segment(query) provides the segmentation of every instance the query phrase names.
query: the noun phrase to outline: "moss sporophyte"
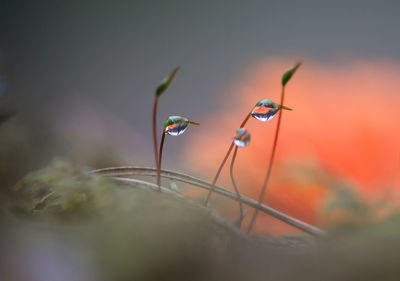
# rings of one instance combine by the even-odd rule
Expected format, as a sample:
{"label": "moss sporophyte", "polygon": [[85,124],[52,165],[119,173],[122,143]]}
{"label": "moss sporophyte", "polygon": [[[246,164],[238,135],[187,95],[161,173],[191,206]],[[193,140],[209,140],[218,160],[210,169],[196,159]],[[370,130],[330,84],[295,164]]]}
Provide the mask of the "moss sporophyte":
{"label": "moss sporophyte", "polygon": [[[282,110],[278,117],[278,119],[274,139],[272,149],[269,160],[266,174],[265,178],[258,200],[258,205],[261,205],[265,192],[267,188],[272,169],[273,164],[280,130],[280,126],[282,117]],[[297,70],[300,66],[302,62],[298,62],[294,67],[284,73],[282,77],[281,84],[281,91],[280,106],[281,108],[291,110],[291,109],[284,106],[285,90],[286,85]],[[258,213],[258,209],[256,208],[254,213],[248,226],[247,232],[250,233],[254,225],[254,223]]]}
{"label": "moss sporophyte", "polygon": [[[280,127],[282,115],[281,109],[292,110],[292,109],[284,105],[285,87],[291,78],[300,66],[302,62],[298,62],[295,66],[284,73],[281,80],[282,89],[281,94],[280,104],[274,102],[268,99],[263,99],[258,101],[242,122],[237,132],[237,135],[231,143],[229,148],[223,160],[218,169],[204,203],[208,205],[210,198],[220,174],[230,154],[235,146],[234,153],[231,164],[231,179],[237,194],[240,197],[233,175],[233,166],[237,151],[237,147],[247,143],[242,139],[247,137],[246,131],[243,129],[250,117],[264,122],[272,119],[279,113],[272,150],[269,160],[266,176],[259,197],[258,204],[261,204],[270,176],[276,150]],[[153,135],[154,147],[157,170],[157,186],[161,191],[160,180],[160,175],[162,155],[162,151],[166,134],[174,136],[181,135],[190,123],[197,125],[199,124],[186,118],[178,116],[170,116],[164,124],[160,146],[159,155],[158,154],[157,146],[156,123],[156,117],[158,98],[168,87],[179,68],[175,67],[172,71],[159,85],[156,90],[153,111]],[[253,215],[247,231],[250,232],[254,224],[257,214],[258,208]],[[243,217],[243,211],[240,198],[239,198],[240,214],[239,225]],[[247,139],[250,139],[249,134]]]}
{"label": "moss sporophyte", "polygon": [[[247,114],[245,118],[242,122],[239,128],[244,128],[250,117],[252,117],[258,120],[263,122],[271,120],[281,109],[292,110],[291,108],[278,104],[268,99],[263,99],[258,101],[248,114]],[[225,164],[227,160],[235,145],[233,140],[222,162],[219,167],[215,176],[212,182],[212,187],[209,191],[205,200],[204,203],[207,207],[211,196],[214,190],[214,187]]]}
{"label": "moss sporophyte", "polygon": [[176,66],[167,77],[163,79],[159,85],[157,87],[155,91],[155,94],[153,108],[152,128],[153,138],[154,150],[156,166],[158,170],[158,152],[157,135],[156,122],[157,116],[157,112],[158,100],[159,98],[168,87],[170,84],[176,73],[179,69],[179,66]]}
{"label": "moss sporophyte", "polygon": [[233,175],[233,169],[237,153],[238,147],[245,147],[249,144],[250,140],[251,139],[250,134],[247,130],[243,128],[239,128],[236,132],[236,135],[233,141],[235,145],[235,147],[231,162],[230,169],[230,174],[231,180],[238,198],[239,208],[240,214],[239,212],[239,217],[236,221],[237,225],[240,229],[242,221],[244,217],[244,211],[242,206],[242,202],[240,193]]}
{"label": "moss sporophyte", "polygon": [[160,174],[162,157],[163,147],[164,145],[165,135],[178,136],[184,133],[186,130],[189,124],[197,125],[201,125],[199,123],[195,122],[184,117],[178,116],[170,116],[166,121],[164,124],[160,146],[158,162],[157,169],[157,184],[160,190],[161,190],[160,180],[161,180]]}
{"label": "moss sporophyte", "polygon": [[[282,113],[281,109],[290,110],[292,109],[284,105],[285,86],[289,81],[301,64],[297,63],[293,68],[284,73],[281,80],[282,88],[280,104],[267,99],[260,100],[245,117],[236,133],[212,183],[200,179],[186,174],[168,170],[161,170],[161,166],[163,147],[165,139],[165,135],[170,135],[174,136],[181,135],[187,128],[189,124],[199,125],[198,123],[183,117],[177,116],[172,116],[168,118],[164,125],[162,133],[162,138],[158,154],[156,127],[156,119],[158,98],[167,89],[179,68],[179,67],[174,68],[171,72],[159,85],[156,89],[153,110],[153,134],[156,168],[136,167],[124,166],[126,167],[114,167],[99,169],[90,172],[97,173],[113,176],[118,181],[136,183],[151,188],[155,188],[161,191],[160,178],[163,177],[206,189],[209,191],[205,200],[206,206],[213,191],[221,195],[239,202],[240,210],[239,221],[236,223],[240,226],[244,215],[242,204],[246,204],[254,208],[255,212],[249,225],[248,231],[250,232],[255,220],[258,211],[265,212],[273,217],[299,229],[310,234],[317,235],[321,235],[325,232],[318,228],[291,217],[262,203],[263,196],[270,176],[278,138]],[[274,118],[278,114],[279,114],[272,151],[268,166],[267,173],[258,202],[245,196],[240,195],[233,174],[233,170],[238,147],[245,147],[249,142],[251,135],[243,128],[251,117],[261,121],[269,121]],[[235,189],[235,193],[228,190],[222,187],[216,187],[216,182],[233,148],[235,148],[231,163],[230,173],[232,182]],[[127,175],[132,175],[153,176],[157,177],[157,185],[149,182],[132,178],[126,178]]]}
{"label": "moss sporophyte", "polygon": [[[186,118],[178,116],[172,116],[168,118],[164,125],[162,133],[162,138],[158,154],[157,138],[156,131],[156,119],[158,99],[169,86],[179,67],[174,68],[171,72],[159,85],[156,89],[155,94],[153,110],[153,134],[156,168],[123,166],[125,167],[112,167],[94,170],[90,173],[108,175],[113,176],[113,180],[138,184],[145,187],[161,191],[160,180],[161,176],[166,178],[209,190],[205,203],[207,204],[213,191],[221,195],[239,202],[240,210],[238,225],[241,223],[244,215],[242,203],[256,209],[248,230],[250,231],[256,217],[257,212],[261,211],[272,216],[277,219],[312,235],[321,235],[325,233],[322,230],[285,214],[261,203],[271,171],[277,143],[282,113],[281,109],[292,110],[288,107],[284,106],[284,100],[285,86],[299,67],[301,63],[297,63],[293,68],[284,73],[281,80],[282,88],[280,105],[268,99],[259,100],[245,117],[236,133],[212,183],[203,180],[189,175],[174,171],[166,170],[161,170],[162,155],[165,135],[170,135],[174,136],[181,135],[187,128],[189,124],[199,125],[199,124]],[[261,121],[269,121],[275,117],[279,112],[279,117],[271,155],[264,184],[261,190],[260,199],[256,201],[240,194],[233,176],[233,169],[236,157],[238,147],[244,147],[249,143],[250,135],[244,128],[248,120],[252,117]],[[235,189],[236,193],[230,191],[222,187],[214,186],[222,169],[234,147],[235,148],[231,163],[231,179]],[[132,178],[124,177],[128,175],[149,176],[157,177],[157,185],[150,182]],[[52,193],[42,198],[43,203],[49,197],[51,197]]]}

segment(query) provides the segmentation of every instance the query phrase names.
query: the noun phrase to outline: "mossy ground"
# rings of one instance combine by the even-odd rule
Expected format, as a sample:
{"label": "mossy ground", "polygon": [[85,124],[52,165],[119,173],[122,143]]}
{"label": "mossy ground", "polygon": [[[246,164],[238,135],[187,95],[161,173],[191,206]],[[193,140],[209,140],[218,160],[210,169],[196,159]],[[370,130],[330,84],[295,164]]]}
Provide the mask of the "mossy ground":
{"label": "mossy ground", "polygon": [[54,161],[50,166],[28,175],[17,183],[12,192],[2,198],[0,245],[0,269],[5,280],[199,280],[400,280],[400,216],[393,216],[379,223],[368,223],[338,227],[329,231],[327,235],[315,238],[304,235],[299,235],[276,238],[248,238],[212,217],[211,211],[187,199],[168,194],[156,192],[137,185],[119,184],[109,178],[91,175],[84,170],[65,161]]}

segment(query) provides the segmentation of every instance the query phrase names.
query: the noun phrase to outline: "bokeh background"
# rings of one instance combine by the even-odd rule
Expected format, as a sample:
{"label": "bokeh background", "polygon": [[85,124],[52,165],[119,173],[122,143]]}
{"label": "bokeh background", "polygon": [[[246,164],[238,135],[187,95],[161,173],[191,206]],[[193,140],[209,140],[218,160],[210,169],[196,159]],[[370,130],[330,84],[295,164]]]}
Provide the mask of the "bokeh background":
{"label": "bokeh background", "polygon": [[[0,178],[2,186],[10,187],[29,171],[42,167],[55,157],[63,157],[87,167],[104,167],[112,165],[153,165],[151,130],[151,112],[155,86],[177,64],[181,69],[169,89],[160,99],[158,119],[160,126],[169,115],[183,115],[202,124],[178,138],[167,138],[164,167],[180,170],[211,180],[233,136],[234,131],[250,108],[261,98],[279,99],[280,76],[300,58],[304,63],[287,88],[287,105],[295,109],[284,113],[278,155],[266,201],[272,206],[313,224],[324,225],[336,220],[338,213],[327,216],[324,210],[335,205],[330,198],[336,198],[340,206],[357,202],[357,208],[350,208],[353,213],[365,213],[364,203],[375,210],[378,217],[392,211],[399,199],[400,183],[399,81],[400,71],[399,1],[391,1],[129,1],[30,1],[2,0],[0,6],[0,108],[5,113],[15,112],[12,118],[0,125]],[[252,134],[251,146],[239,151],[236,170],[239,186],[247,196],[256,197],[263,179],[276,120],[261,124],[252,119],[248,127]],[[255,229],[259,234],[293,231],[264,217],[264,224],[258,223]],[[238,206],[216,199],[214,205],[226,216],[234,217]],[[226,168],[219,184],[230,187]]]}

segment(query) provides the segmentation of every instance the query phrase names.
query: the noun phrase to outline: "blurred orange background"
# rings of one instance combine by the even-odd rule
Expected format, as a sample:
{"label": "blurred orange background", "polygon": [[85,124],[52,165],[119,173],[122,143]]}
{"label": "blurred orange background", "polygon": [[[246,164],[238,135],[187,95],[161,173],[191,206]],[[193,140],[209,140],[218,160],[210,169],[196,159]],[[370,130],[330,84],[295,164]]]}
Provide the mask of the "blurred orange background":
{"label": "blurred orange background", "polygon": [[[283,112],[281,130],[272,175],[264,201],[272,207],[315,225],[324,225],[321,216],[322,207],[329,198],[336,181],[345,182],[360,193],[367,202],[373,203],[384,198],[392,203],[400,202],[400,115],[399,111],[400,105],[400,64],[382,59],[350,61],[343,63],[329,64],[305,59],[303,64],[293,77],[286,87],[285,104],[295,110]],[[279,103],[280,97],[280,80],[283,73],[294,65],[295,61],[281,58],[269,58],[253,64],[228,86],[219,97],[217,112],[209,113],[199,120],[201,126],[188,135],[183,160],[193,168],[194,172],[211,181],[228,148],[236,130],[245,116],[260,99],[267,98]],[[248,147],[239,149],[235,170],[235,174],[241,193],[257,199],[265,176],[277,120],[277,116],[272,121],[261,122],[253,118],[248,122],[246,128],[251,132],[251,141]],[[293,229],[261,213],[254,229],[257,234],[276,234],[285,233]],[[228,161],[217,184],[231,188]],[[230,213],[237,212],[237,204],[230,209]]]}

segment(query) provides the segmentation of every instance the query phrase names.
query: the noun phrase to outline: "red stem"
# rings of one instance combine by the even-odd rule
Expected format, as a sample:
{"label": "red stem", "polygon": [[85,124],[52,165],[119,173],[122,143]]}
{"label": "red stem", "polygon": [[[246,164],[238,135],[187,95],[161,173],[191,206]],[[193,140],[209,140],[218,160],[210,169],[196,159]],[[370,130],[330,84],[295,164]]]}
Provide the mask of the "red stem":
{"label": "red stem", "polygon": [[[222,169],[226,162],[234,146],[234,142],[232,141],[228,150],[214,178],[212,182],[212,186],[209,191],[206,199],[204,203],[207,206],[216,183],[222,170]],[[250,112],[241,123],[240,128],[243,128],[251,116],[252,112],[252,109]]]}
{"label": "red stem", "polygon": [[231,163],[230,168],[230,174],[231,180],[235,190],[236,194],[238,198],[239,207],[240,211],[240,214],[238,226],[240,228],[242,220],[243,220],[243,210],[241,196],[235,181],[233,174],[233,168],[237,153],[238,149],[238,147],[236,146],[233,154]]}
{"label": "red stem", "polygon": [[162,155],[164,143],[165,137],[165,130],[163,130],[162,136],[160,144],[160,150],[157,168],[157,185],[159,189],[160,192],[161,190],[161,184],[160,182],[161,178],[160,173],[161,167]]}
{"label": "red stem", "polygon": [[153,118],[152,122],[153,138],[154,147],[155,161],[156,167],[158,170],[158,147],[157,140],[156,123],[156,118],[158,101],[158,97],[156,96],[155,96],[153,108]]}
{"label": "red stem", "polygon": [[[282,108],[279,113],[275,135],[272,150],[270,157],[269,162],[267,173],[262,187],[260,195],[259,194],[258,205],[260,206],[266,190],[269,180],[271,173],[275,155],[278,139],[279,134],[282,115]],[[254,212],[247,230],[248,234],[252,230],[256,218],[258,213],[258,209],[255,209],[255,212]],[[284,104],[285,87],[283,85],[281,93],[280,105],[283,106]]]}

